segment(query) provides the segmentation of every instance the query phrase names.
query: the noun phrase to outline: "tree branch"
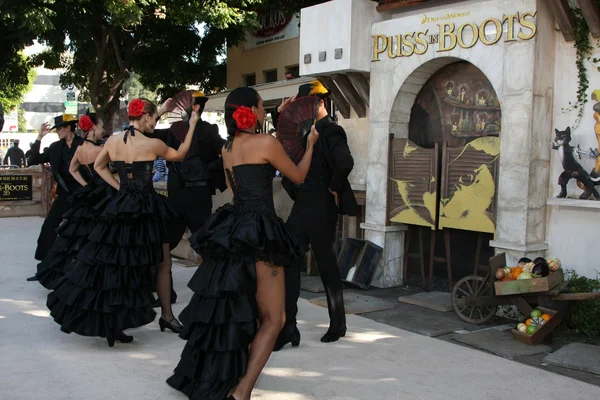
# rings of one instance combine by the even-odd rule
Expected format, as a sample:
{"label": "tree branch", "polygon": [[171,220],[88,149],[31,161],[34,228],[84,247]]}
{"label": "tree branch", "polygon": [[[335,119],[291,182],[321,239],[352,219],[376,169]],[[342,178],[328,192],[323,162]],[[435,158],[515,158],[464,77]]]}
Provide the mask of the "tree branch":
{"label": "tree branch", "polygon": [[123,61],[120,50],[119,45],[115,37],[113,29],[110,29],[109,34],[114,48],[117,64],[120,70],[122,71],[127,70],[127,68],[123,62]]}

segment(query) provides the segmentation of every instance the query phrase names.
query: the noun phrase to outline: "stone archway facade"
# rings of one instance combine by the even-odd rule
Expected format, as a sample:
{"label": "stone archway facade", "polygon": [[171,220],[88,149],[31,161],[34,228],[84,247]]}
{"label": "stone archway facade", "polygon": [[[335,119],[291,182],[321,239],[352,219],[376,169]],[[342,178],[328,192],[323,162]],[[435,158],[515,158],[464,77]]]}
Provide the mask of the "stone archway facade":
{"label": "stone archway facade", "polygon": [[[538,0],[505,1],[475,3],[469,11],[469,21],[479,25],[492,16],[510,15],[515,13],[536,12],[537,35],[529,40],[499,41],[491,46],[478,42],[469,48],[456,47],[448,51],[440,52],[432,46],[423,54],[391,58],[382,56],[380,61],[372,62],[371,70],[369,159],[367,173],[367,205],[365,223],[361,225],[365,230],[365,237],[384,248],[382,262],[373,279],[373,286],[388,287],[401,284],[404,248],[405,225],[390,225],[387,220],[387,195],[390,182],[388,175],[389,134],[393,133],[397,138],[408,138],[408,126],[415,98],[427,80],[442,67],[460,60],[468,61],[483,72],[496,90],[502,111],[502,123],[500,167],[497,202],[498,208],[495,240],[490,243],[498,252],[506,252],[509,262],[515,262],[519,257],[541,255],[546,250],[545,235],[547,186],[549,170],[554,76],[554,19],[548,7],[538,7]],[[377,23],[372,26],[372,35],[394,36],[398,34],[398,26],[408,31],[415,22],[415,16],[409,16]]]}

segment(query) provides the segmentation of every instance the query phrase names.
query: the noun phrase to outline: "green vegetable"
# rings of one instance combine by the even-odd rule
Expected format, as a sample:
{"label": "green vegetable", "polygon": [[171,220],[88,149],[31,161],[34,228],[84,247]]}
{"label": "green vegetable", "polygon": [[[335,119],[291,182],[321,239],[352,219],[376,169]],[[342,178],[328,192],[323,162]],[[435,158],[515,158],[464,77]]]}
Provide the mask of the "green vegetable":
{"label": "green vegetable", "polygon": [[540,310],[536,309],[535,309],[531,312],[530,317],[535,318],[539,318],[543,314]]}
{"label": "green vegetable", "polygon": [[526,333],[530,335],[534,334],[537,330],[537,327],[533,326],[534,325],[529,325],[526,330]]}
{"label": "green vegetable", "polygon": [[517,278],[517,280],[530,279],[534,278],[533,277],[532,273],[528,272],[522,272]]}

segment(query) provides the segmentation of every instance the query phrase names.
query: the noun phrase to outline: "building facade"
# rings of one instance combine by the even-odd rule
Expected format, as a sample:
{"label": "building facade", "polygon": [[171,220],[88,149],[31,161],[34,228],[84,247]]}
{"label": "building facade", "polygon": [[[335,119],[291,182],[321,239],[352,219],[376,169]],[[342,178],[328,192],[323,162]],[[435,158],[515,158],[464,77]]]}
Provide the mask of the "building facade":
{"label": "building facade", "polygon": [[[575,49],[557,25],[557,11],[550,2],[538,0],[404,1],[335,0],[301,10],[300,75],[319,78],[332,93],[343,118],[339,122],[349,126],[351,146],[357,165],[350,180],[356,185],[366,182],[366,217],[362,227],[366,238],[384,248],[382,260],[372,283],[380,288],[402,284],[413,233],[427,238],[419,251],[430,255],[430,271],[440,258],[452,281],[451,259],[453,266],[469,264],[470,271],[485,263],[486,247],[493,253],[505,252],[510,265],[522,257],[555,256],[563,260],[563,267],[594,278],[600,250],[591,244],[599,213],[600,201],[578,199],[582,192],[573,179],[568,185],[569,199],[557,199],[559,175],[563,172],[560,155],[570,148],[554,145],[555,129],[563,131],[572,126],[572,146],[579,146],[591,156],[575,157],[585,171],[594,169],[600,137],[597,97],[585,105],[580,125],[576,125],[577,111],[563,112],[575,98],[578,84]],[[600,81],[595,66],[589,66],[590,100]],[[596,48],[592,57],[600,53]]]}

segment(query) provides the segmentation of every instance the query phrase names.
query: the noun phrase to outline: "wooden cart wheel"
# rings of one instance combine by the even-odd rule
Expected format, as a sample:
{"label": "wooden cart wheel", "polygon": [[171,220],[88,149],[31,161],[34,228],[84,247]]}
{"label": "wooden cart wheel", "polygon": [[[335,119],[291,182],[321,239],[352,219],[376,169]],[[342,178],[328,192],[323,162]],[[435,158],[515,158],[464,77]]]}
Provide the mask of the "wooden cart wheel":
{"label": "wooden cart wheel", "polygon": [[452,303],[455,311],[461,319],[467,322],[475,324],[483,324],[492,319],[496,312],[497,305],[485,305],[477,304],[477,298],[495,296],[488,280],[490,278],[472,275],[459,280],[453,288],[452,297]]}

